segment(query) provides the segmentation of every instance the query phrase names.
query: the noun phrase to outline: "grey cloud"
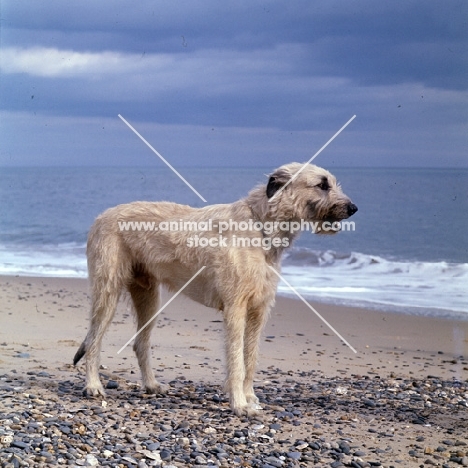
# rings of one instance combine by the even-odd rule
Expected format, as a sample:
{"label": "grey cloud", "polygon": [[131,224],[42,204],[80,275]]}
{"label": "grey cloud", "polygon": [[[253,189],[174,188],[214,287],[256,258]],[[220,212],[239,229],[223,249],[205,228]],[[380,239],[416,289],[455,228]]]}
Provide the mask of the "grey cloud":
{"label": "grey cloud", "polygon": [[[343,153],[353,147],[361,160],[374,164],[389,160],[406,164],[411,160],[437,165],[436,148],[455,164],[460,164],[466,142],[463,131],[467,118],[467,50],[466,21],[468,4],[464,1],[402,0],[381,3],[370,0],[306,1],[183,1],[112,1],[71,3],[54,0],[43,2],[16,2],[10,0],[2,4],[2,49],[40,47],[95,54],[98,59],[68,72],[47,73],[48,61],[33,70],[16,64],[2,73],[0,108],[12,114],[23,112],[39,118],[87,119],[112,121],[120,112],[135,123],[178,128],[169,134],[179,143],[167,143],[168,150],[190,154],[190,141],[183,141],[184,128],[190,128],[190,139],[200,132],[203,136],[195,141],[200,153],[189,158],[204,162],[213,142],[211,128],[215,128],[224,140],[215,140],[220,151],[232,158],[237,154],[243,162],[258,161],[290,151],[303,153],[307,144],[320,146],[337,128],[354,114],[359,116],[334,149],[338,161],[344,161]],[[67,126],[59,126],[54,136],[55,160],[60,160],[60,148],[68,142]],[[253,149],[252,156],[237,141],[238,133],[231,128],[253,129],[246,141]],[[28,134],[25,124],[18,127],[16,138],[10,145],[18,153]],[[101,153],[98,134],[87,142],[85,129],[76,140]],[[107,50],[118,57],[111,67],[100,59]],[[48,158],[48,143],[40,150],[40,130],[36,134],[37,152]],[[269,145],[277,134],[278,149]],[[77,159],[89,160],[76,149]],[[300,143],[293,138],[299,134],[305,136]],[[164,141],[164,131],[156,140]],[[349,148],[340,145],[346,141],[350,142]],[[159,59],[163,56],[168,60],[162,64]]]}
{"label": "grey cloud", "polygon": [[4,9],[4,44],[9,45],[8,28],[20,28],[23,45],[57,46],[79,50],[113,50],[145,54],[165,52],[187,54],[201,49],[250,50],[254,49],[269,50],[286,43],[303,44],[310,49],[311,64],[302,68],[303,72],[310,74],[329,74],[349,77],[363,83],[388,83],[406,81],[422,81],[431,86],[446,88],[466,88],[467,54],[466,20],[468,16],[468,3],[461,1],[400,0],[389,3],[366,1],[300,1],[290,2],[277,0],[272,2],[218,2],[214,1],[194,2],[139,2],[129,6],[128,2],[82,2],[78,5],[55,1],[44,3],[9,3]]}

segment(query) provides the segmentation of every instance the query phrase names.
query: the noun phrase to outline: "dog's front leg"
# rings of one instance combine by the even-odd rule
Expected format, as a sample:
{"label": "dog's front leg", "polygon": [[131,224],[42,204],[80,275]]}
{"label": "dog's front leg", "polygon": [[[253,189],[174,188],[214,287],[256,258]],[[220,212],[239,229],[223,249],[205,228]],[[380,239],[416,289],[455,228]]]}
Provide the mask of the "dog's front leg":
{"label": "dog's front leg", "polygon": [[244,391],[245,368],[244,359],[244,337],[247,311],[245,307],[233,306],[225,309],[224,313],[224,317],[226,336],[226,344],[225,342],[227,371],[226,390],[229,394],[231,408],[234,413],[240,416],[245,415],[249,416],[257,413],[255,409],[248,403]]}
{"label": "dog's front leg", "polygon": [[244,393],[246,397],[247,403],[251,405],[252,409],[261,409],[258,398],[255,394],[253,387],[253,381],[257,364],[260,337],[269,311],[264,307],[253,309],[248,311],[244,342],[244,358],[245,368],[244,389]]}

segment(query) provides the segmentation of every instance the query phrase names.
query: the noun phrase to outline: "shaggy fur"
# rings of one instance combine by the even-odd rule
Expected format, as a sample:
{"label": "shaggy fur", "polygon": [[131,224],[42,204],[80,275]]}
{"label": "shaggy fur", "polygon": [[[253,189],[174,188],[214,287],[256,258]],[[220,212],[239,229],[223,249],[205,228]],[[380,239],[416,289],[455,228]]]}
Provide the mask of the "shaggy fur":
{"label": "shaggy fur", "polygon": [[[267,185],[256,186],[245,198],[233,203],[196,208],[167,202],[137,202],[118,206],[107,210],[97,218],[90,231],[87,248],[88,266],[91,291],[91,324],[87,336],[75,356],[74,365],[86,354],[86,385],[84,393],[89,396],[105,395],[98,373],[102,337],[112,320],[122,291],[126,290],[130,293],[136,314],[138,331],[157,312],[159,297],[159,284],[177,292],[202,266],[206,267],[182,293],[200,303],[222,311],[224,320],[227,376],[226,385],[232,410],[239,415],[252,415],[260,408],[253,387],[253,381],[261,332],[274,302],[278,278],[269,266],[279,271],[282,253],[298,233],[278,231],[268,234],[260,230],[223,232],[223,236],[232,241],[234,236],[249,238],[255,246],[245,247],[189,247],[190,239],[196,235],[219,238],[218,232],[119,230],[118,221],[147,221],[159,223],[169,221],[213,221],[214,225],[219,221],[302,221],[331,222],[349,218],[358,208],[342,192],[333,175],[318,166],[309,165],[283,190],[270,200],[302,167],[298,162],[279,167],[270,177]],[[150,365],[150,335],[154,320],[135,338],[134,347],[142,374],[143,385],[148,393],[159,393],[164,389],[156,379]],[[276,239],[280,246],[264,249],[259,242]]]}

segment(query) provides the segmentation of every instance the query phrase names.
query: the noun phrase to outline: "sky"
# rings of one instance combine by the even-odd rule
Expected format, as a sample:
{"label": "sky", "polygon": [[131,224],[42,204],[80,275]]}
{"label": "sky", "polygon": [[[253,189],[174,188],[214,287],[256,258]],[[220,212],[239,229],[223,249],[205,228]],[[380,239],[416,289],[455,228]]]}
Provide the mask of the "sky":
{"label": "sky", "polygon": [[48,165],[63,166],[155,166],[162,163],[117,116],[121,115],[174,166],[276,166],[293,161],[305,162],[355,114],[357,118],[313,161],[324,166],[468,167],[468,2],[464,0],[396,0],[388,3],[371,0],[226,0],[165,0],[132,2],[128,0],[64,2],[59,0],[37,0],[30,2],[1,0],[0,71],[0,166]]}

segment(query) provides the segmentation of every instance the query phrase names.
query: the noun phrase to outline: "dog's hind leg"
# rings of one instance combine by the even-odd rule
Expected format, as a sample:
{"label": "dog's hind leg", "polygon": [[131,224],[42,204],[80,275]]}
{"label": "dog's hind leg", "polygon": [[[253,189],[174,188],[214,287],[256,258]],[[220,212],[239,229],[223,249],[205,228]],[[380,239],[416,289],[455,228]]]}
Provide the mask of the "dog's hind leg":
{"label": "dog's hind leg", "polygon": [[100,395],[104,396],[105,392],[99,378],[99,373],[100,355],[102,340],[105,332],[113,319],[120,295],[120,287],[117,285],[111,285],[110,281],[101,287],[95,287],[93,292],[90,328],[86,337],[75,356],[74,365],[86,354],[86,385],[83,393],[87,396],[96,396]]}
{"label": "dog's hind leg", "polygon": [[245,375],[243,384],[244,388],[244,393],[248,404],[252,406],[253,409],[258,408],[259,401],[253,389],[253,382],[257,361],[260,337],[269,311],[263,307],[260,308],[250,309],[247,315],[247,321],[245,329],[244,344],[244,353]]}
{"label": "dog's hind leg", "polygon": [[155,378],[150,361],[151,347],[150,342],[151,332],[157,319],[152,319],[157,312],[159,301],[159,286],[155,279],[147,275],[139,275],[134,277],[128,288],[131,295],[137,318],[137,329],[139,332],[135,340],[133,348],[136,354],[142,375],[143,386],[148,393],[162,393],[166,390],[165,386],[161,385]]}

